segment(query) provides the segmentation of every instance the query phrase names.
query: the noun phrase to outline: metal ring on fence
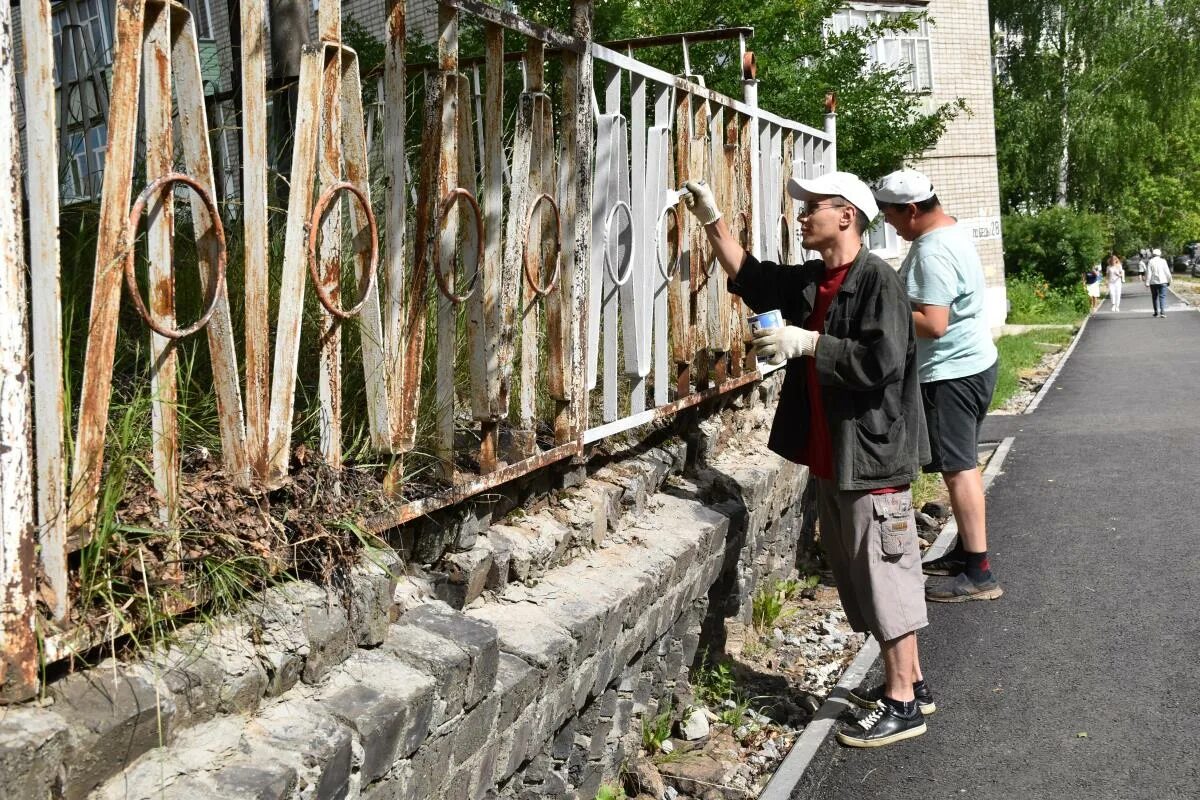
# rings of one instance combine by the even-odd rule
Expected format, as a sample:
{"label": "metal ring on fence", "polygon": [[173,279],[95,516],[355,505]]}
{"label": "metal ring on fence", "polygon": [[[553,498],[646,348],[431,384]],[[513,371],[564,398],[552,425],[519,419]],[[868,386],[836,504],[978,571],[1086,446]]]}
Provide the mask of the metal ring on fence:
{"label": "metal ring on fence", "polygon": [[[660,274],[666,281],[670,281],[677,272],[682,255],[682,233],[679,214],[676,204],[665,205],[660,213],[656,225],[655,247],[656,259],[656,265]],[[663,224],[669,211],[675,217],[677,237],[676,237],[675,256],[672,269],[668,271],[663,269],[663,260],[661,243],[663,232]]]}
{"label": "metal ring on fence", "polygon": [[[314,207],[307,225],[307,258],[309,270],[319,302],[332,315],[341,319],[348,319],[358,314],[367,300],[375,282],[378,264],[378,230],[375,216],[369,201],[364,192],[351,183],[342,181],[331,185],[322,193]],[[366,279],[360,289],[358,301],[349,309],[342,308],[331,295],[320,273],[317,249],[317,234],[328,206],[341,191],[348,191],[356,199],[363,210],[367,219],[370,233],[370,256]]]}
{"label": "metal ring on fence", "polygon": [[[526,219],[526,231],[523,252],[523,272],[527,283],[536,296],[545,297],[555,288],[559,275],[558,267],[561,255],[561,221],[559,208],[553,197],[547,193],[543,193],[536,198],[530,206]],[[530,248],[529,235],[532,230],[532,223],[539,204],[543,201],[547,202],[554,214],[555,244],[552,272],[550,279],[544,286],[539,287],[530,273],[529,252]]]}
{"label": "metal ring on fence", "polygon": [[[480,271],[484,258],[484,224],[481,210],[475,197],[468,189],[457,187],[450,191],[442,201],[439,208],[439,221],[434,234],[433,259],[432,269],[440,291],[454,305],[460,304],[470,298],[476,290]],[[466,200],[474,213],[476,224],[476,269],[472,277],[467,291],[460,295],[453,293],[453,280],[448,282],[440,267],[440,248],[441,230],[450,209],[459,197]],[[451,263],[451,275],[455,268]]]}
{"label": "metal ring on fence", "polygon": [[[202,329],[209,321],[216,309],[217,303],[224,289],[227,256],[225,233],[218,210],[208,190],[190,176],[176,172],[170,172],[158,178],[146,187],[137,198],[130,212],[126,230],[127,247],[124,266],[125,282],[139,316],[155,332],[167,339],[182,339]],[[138,224],[150,197],[162,189],[180,182],[190,187],[201,199],[209,213],[218,245],[218,255],[209,284],[208,297],[204,311],[192,325],[182,329],[175,328],[162,324],[151,315],[140,296],[135,269],[135,250],[134,245]]]}
{"label": "metal ring on fence", "polygon": [[621,287],[627,283],[632,275],[633,257],[632,250],[629,251],[629,257],[626,263],[624,277],[619,279],[613,271],[611,261],[609,257],[609,243],[612,223],[618,210],[624,209],[628,219],[631,232],[634,224],[631,207],[624,201],[618,200],[607,215],[602,243],[603,251],[603,263],[608,276],[617,287]]}

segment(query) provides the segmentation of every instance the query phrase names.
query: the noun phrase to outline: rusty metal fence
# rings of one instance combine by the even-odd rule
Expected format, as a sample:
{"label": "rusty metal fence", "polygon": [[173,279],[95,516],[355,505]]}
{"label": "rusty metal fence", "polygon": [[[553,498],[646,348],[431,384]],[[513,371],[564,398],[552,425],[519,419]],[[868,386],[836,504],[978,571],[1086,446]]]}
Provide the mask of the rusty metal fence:
{"label": "rusty metal fence", "polygon": [[[761,257],[799,259],[799,229],[784,187],[789,175],[817,175],[835,165],[833,118],[815,130],[758,109],[752,56],[741,47],[744,95],[740,101],[706,89],[702,76],[669,74],[591,40],[591,0],[575,0],[572,30],[557,32],[476,0],[441,0],[436,67],[424,70],[419,94],[406,67],[405,0],[389,0],[380,103],[365,114],[358,55],[342,42],[338,2],[319,4],[318,41],[303,47],[277,316],[270,320],[264,0],[241,2],[243,298],[227,293],[227,240],[216,196],[195,30],[186,7],[168,0],[122,0],[116,4],[115,45],[90,315],[75,431],[64,403],[54,68],[49,0],[20,3],[24,60],[15,65],[9,7],[0,21],[0,163],[12,164],[0,203],[0,701],[24,699],[37,692],[39,664],[70,652],[68,554],[89,540],[96,522],[122,294],[145,323],[152,352],[153,474],[164,532],[178,523],[180,476],[177,342],[203,332],[211,361],[225,473],[235,486],[276,485],[288,476],[308,283],[317,299],[320,451],[334,469],[343,465],[342,384],[344,369],[362,370],[371,448],[390,457],[394,492],[415,441],[423,391],[434,393],[435,449],[447,489],[401,505],[377,526],[396,526],[556,461],[582,455],[591,444],[759,379],[740,302],[730,296],[700,227],[682,208],[677,187],[692,177],[710,182],[733,230]],[[201,317],[184,326],[175,317],[175,196],[186,186],[204,299]],[[459,60],[460,25],[481,26],[484,54],[467,68]],[[423,112],[420,148],[406,141],[406,98],[419,96]],[[349,319],[359,326],[362,356],[346,364],[341,332]],[[22,160],[15,126],[19,70],[28,148]],[[133,196],[139,130],[144,140],[146,187]],[[232,302],[242,303],[245,333],[239,349],[230,315]],[[478,448],[465,460],[456,433],[470,427]],[[354,242],[354,267],[344,281],[340,242]],[[150,265],[140,287],[135,251]],[[520,96],[504,96],[519,69]],[[372,163],[386,180],[372,181]]]}

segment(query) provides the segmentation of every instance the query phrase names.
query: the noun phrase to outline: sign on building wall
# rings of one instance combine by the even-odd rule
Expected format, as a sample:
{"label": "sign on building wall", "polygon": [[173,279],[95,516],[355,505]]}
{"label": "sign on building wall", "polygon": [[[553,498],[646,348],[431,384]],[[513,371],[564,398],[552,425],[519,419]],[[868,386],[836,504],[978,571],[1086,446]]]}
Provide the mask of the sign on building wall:
{"label": "sign on building wall", "polygon": [[999,216],[988,216],[972,218],[959,219],[957,223],[971,231],[972,239],[976,241],[1001,238],[1002,234],[1001,227],[1001,221]]}

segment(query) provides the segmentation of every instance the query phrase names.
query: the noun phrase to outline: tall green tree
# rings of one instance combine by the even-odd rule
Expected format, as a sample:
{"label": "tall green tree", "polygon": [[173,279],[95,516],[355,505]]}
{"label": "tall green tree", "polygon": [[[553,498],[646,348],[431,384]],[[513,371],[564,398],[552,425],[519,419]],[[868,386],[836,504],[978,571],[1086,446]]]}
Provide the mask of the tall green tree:
{"label": "tall green tree", "polygon": [[[935,146],[951,119],[966,108],[960,103],[943,104],[927,110],[927,98],[909,88],[904,72],[869,64],[865,46],[889,32],[912,30],[917,22],[914,16],[901,16],[887,23],[833,35],[824,24],[845,3],[841,0],[605,0],[596,4],[596,41],[687,32],[723,27],[754,27],[754,35],[747,46],[755,52],[758,68],[760,104],[772,112],[819,128],[822,124],[826,91],[835,91],[838,97],[839,167],[872,180]],[[741,97],[740,74],[730,43],[700,43],[690,49],[692,71],[705,76],[710,87],[734,97]],[[565,27],[570,4],[562,0],[520,0],[521,12],[560,28]],[[637,58],[677,74],[684,68],[679,46],[638,51]]]}
{"label": "tall green tree", "polygon": [[1163,218],[1169,214],[1191,215],[1187,176],[1200,167],[1200,148],[1189,143],[1196,138],[1191,121],[1200,93],[1200,0],[992,0],[990,8],[998,32],[996,45],[1000,66],[996,89],[996,111],[1002,199],[1005,212],[1032,212],[1054,204],[1113,215],[1117,242],[1122,249],[1154,243],[1172,246],[1184,235],[1182,227]]}

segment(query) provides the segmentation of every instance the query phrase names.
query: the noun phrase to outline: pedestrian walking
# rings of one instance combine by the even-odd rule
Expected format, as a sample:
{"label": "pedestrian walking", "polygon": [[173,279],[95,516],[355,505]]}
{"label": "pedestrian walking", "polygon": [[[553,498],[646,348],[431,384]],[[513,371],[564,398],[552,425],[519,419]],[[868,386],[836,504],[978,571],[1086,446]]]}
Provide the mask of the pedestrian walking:
{"label": "pedestrian walking", "polygon": [[1083,280],[1090,303],[1090,312],[1095,313],[1101,304],[1101,270],[1099,264],[1084,272]]}
{"label": "pedestrian walking", "polygon": [[985,284],[982,266],[969,232],[943,210],[928,177],[914,170],[901,170],[885,176],[874,192],[885,219],[912,245],[899,271],[911,303],[915,326],[922,396],[928,427],[932,459],[924,468],[926,472],[942,472],[959,532],[958,544],[947,556],[924,566],[928,574],[953,576],[949,584],[927,588],[925,599],[938,602],[998,599],[1003,593],[988,560],[985,499],[977,452],[978,434],[994,393],[997,371],[997,354],[984,313]]}
{"label": "pedestrian walking", "polygon": [[1150,288],[1154,317],[1165,318],[1167,288],[1172,280],[1170,269],[1166,261],[1162,257],[1160,249],[1155,248],[1147,266],[1146,272],[1143,280]]}
{"label": "pedestrian walking", "polygon": [[862,246],[862,236],[878,209],[868,186],[852,174],[836,171],[811,180],[789,180],[788,192],[801,203],[800,220],[804,249],[817,251],[821,257],[793,267],[760,260],[745,251],[731,234],[707,185],[688,181],[684,201],[701,222],[734,291],[757,313],[778,308],[788,324],[755,332],[758,356],[787,369],[768,444],[772,451],[808,467],[815,481],[821,538],[848,621],[855,631],[869,631],[880,642],[885,668],[885,683],[860,699],[872,709],[857,725],[838,733],[838,741],[850,747],[876,747],[924,734],[924,716],[937,708],[920,667],[916,631],[928,625],[910,485],[929,454],[916,367],[916,342],[904,286],[892,267]]}
{"label": "pedestrian walking", "polygon": [[1106,277],[1111,310],[1119,313],[1125,275],[1121,260],[1116,254],[1111,254],[1107,260]]}

